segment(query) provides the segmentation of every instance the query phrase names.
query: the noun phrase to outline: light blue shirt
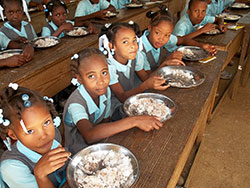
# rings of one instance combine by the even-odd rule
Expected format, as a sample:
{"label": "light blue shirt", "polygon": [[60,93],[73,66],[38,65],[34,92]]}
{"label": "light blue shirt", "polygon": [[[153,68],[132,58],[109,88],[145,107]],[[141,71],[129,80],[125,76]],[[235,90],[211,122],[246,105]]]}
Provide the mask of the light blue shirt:
{"label": "light blue shirt", "polygon": [[[41,35],[44,36],[50,36],[54,33],[51,33],[51,30],[47,27],[43,27],[42,30]],[[48,24],[55,30],[53,31],[57,31],[59,27],[52,21],[51,20]],[[74,27],[74,22],[70,21],[71,20],[66,20],[67,23],[71,23]],[[60,38],[64,37],[64,32],[62,32],[59,36],[58,38]]]}
{"label": "light blue shirt", "polygon": [[[111,113],[110,111],[111,107],[111,91],[109,87],[107,89],[107,97],[104,95],[99,96],[99,107],[97,106],[91,97],[88,93],[83,85],[81,85],[76,89],[78,89],[81,95],[86,101],[88,109],[89,114],[94,114],[94,122],[91,123],[95,123],[98,119],[104,112],[106,106],[105,106],[104,102],[107,101],[107,106],[105,114],[104,119],[110,117]],[[66,121],[68,125],[72,124],[72,121],[75,126],[79,120],[85,119],[89,120],[89,117],[86,110],[83,106],[78,103],[71,103],[68,108],[68,112],[65,117],[65,123]]]}
{"label": "light blue shirt", "polygon": [[179,47],[177,45],[178,41],[178,37],[173,34],[171,34],[171,35],[168,42],[163,46],[170,52],[176,51],[175,50]]}
{"label": "light blue shirt", "polygon": [[110,5],[110,3],[106,0],[99,0],[99,3],[95,4],[93,4],[88,0],[81,0],[77,6],[75,14],[75,17],[79,17],[88,15],[102,10],[107,9]]}
{"label": "light blue shirt", "polygon": [[[6,27],[13,30],[14,31],[20,36],[23,37],[28,38],[26,31],[24,26],[28,24],[28,22],[22,21],[21,22],[21,31],[18,30],[10,25],[9,22],[5,22],[4,25]],[[2,49],[6,49],[7,48],[9,43],[11,40],[2,32],[0,32],[0,45]],[[33,27],[32,28],[32,33],[35,35],[33,36],[37,36]]]}
{"label": "light blue shirt", "polygon": [[[0,165],[1,171],[1,175],[3,180],[9,187],[18,188],[26,188],[30,187],[34,188],[38,188],[38,186],[35,177],[30,170],[28,166],[25,165],[25,164],[18,160],[10,159],[8,159],[1,162],[1,167]],[[17,149],[28,158],[33,162],[36,163],[39,161],[42,156],[42,155],[39,154],[23,145],[20,141],[17,141]],[[52,145],[51,150],[56,148],[61,144],[55,140],[54,140]]]}
{"label": "light blue shirt", "polygon": [[[130,69],[133,62],[132,60],[128,60],[128,63],[125,65],[124,65],[120,63],[116,60],[113,58],[112,58],[107,59],[107,60],[109,64],[110,83],[110,85],[111,85],[115,84],[119,82],[119,74],[118,76],[117,71],[122,72],[129,80],[130,76]],[[138,51],[137,53],[136,60],[135,71],[139,71],[143,69],[143,63],[144,59],[141,51]]]}
{"label": "light blue shirt", "polygon": [[173,34],[177,36],[183,36],[191,33],[194,32],[197,27],[206,25],[208,23],[214,23],[215,21],[215,17],[211,16],[207,16],[207,14],[200,24],[193,25],[188,15],[188,14],[184,15],[183,15],[179,21],[177,23],[174,29]]}
{"label": "light blue shirt", "polygon": [[125,4],[127,4],[131,2],[131,0],[111,0],[110,3],[112,5],[117,9],[120,9],[125,8]]}

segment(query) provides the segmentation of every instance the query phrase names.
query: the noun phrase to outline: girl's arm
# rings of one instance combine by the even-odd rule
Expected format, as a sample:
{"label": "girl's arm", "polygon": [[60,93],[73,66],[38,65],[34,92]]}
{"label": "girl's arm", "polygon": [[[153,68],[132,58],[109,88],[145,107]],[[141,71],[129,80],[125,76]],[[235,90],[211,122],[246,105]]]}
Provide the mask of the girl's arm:
{"label": "girl's arm", "polygon": [[132,117],[128,117],[124,119],[115,122],[103,123],[100,124],[95,126],[89,121],[87,119],[83,119],[77,122],[77,127],[80,132],[88,144],[90,144],[98,141],[104,138],[106,138],[121,132],[125,131],[134,127],[138,127],[142,130],[147,132],[154,129],[158,129],[164,125],[158,120],[154,117],[150,116],[134,116]]}
{"label": "girl's arm", "polygon": [[210,31],[214,29],[215,29],[215,25],[210,23],[207,23],[205,26],[200,29],[197,30],[189,34],[185,35],[185,37],[191,39],[196,37],[202,34]]}
{"label": "girl's arm", "polygon": [[67,31],[73,30],[74,28],[72,24],[68,22],[66,23],[67,22],[64,23],[51,35],[54,36],[58,37],[62,32]]}

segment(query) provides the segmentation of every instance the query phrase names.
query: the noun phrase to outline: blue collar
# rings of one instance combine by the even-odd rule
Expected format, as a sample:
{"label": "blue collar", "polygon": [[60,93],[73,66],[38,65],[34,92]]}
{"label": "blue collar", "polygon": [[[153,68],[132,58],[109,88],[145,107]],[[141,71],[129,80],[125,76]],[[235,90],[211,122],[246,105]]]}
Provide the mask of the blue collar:
{"label": "blue collar", "polygon": [[132,60],[128,60],[128,63],[125,65],[124,65],[120,63],[116,60],[114,58],[110,58],[108,59],[110,63],[110,64],[114,65],[116,69],[120,72],[125,72],[129,66],[130,69],[131,67]]}
{"label": "blue collar", "polygon": [[[21,143],[22,142],[18,140],[16,144],[18,150],[33,162],[36,163],[39,161],[42,156],[42,155],[28,148]],[[51,150],[57,148],[60,144],[61,143],[57,142],[54,138],[53,143],[51,147]]]}
{"label": "blue collar", "polygon": [[56,31],[58,28],[58,26],[52,21],[49,22],[49,23],[54,30]]}
{"label": "blue collar", "polygon": [[147,37],[149,35],[149,31],[148,30],[144,30],[146,31],[144,32],[142,37],[143,45],[147,53],[150,51],[154,51],[155,53],[159,53],[160,52],[160,48],[155,49],[151,44]]}
{"label": "blue collar", "polygon": [[[92,114],[100,109],[98,107],[95,103],[89,94],[86,90],[84,86],[81,84],[79,87],[78,85],[78,89],[83,98],[85,99],[88,107],[89,113]],[[99,106],[101,107],[107,99],[108,98],[104,95],[106,94],[99,96]]]}

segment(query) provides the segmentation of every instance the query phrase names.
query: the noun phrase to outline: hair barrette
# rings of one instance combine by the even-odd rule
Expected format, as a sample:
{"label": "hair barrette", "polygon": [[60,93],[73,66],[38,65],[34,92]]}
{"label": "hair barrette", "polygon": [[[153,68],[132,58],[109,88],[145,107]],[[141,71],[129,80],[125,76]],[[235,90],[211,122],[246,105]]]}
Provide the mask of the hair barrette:
{"label": "hair barrette", "polygon": [[48,97],[49,96],[44,96],[43,99],[52,103],[54,102],[53,99]]}
{"label": "hair barrette", "polygon": [[99,49],[102,53],[105,49],[103,47],[100,47]]}
{"label": "hair barrette", "polygon": [[61,122],[61,120],[59,116],[56,116],[53,120],[54,126],[56,127],[60,126]]}
{"label": "hair barrette", "polygon": [[108,53],[107,50],[104,50],[103,53],[105,55],[109,54]]}
{"label": "hair barrette", "polygon": [[0,124],[3,124],[5,126],[9,126],[10,122],[8,119],[4,119],[3,114],[3,109],[0,109]]}
{"label": "hair barrette", "polygon": [[14,90],[17,90],[18,88],[18,84],[16,83],[10,83],[8,86]]}
{"label": "hair barrette", "polygon": [[76,59],[80,58],[79,57],[79,55],[77,53],[75,54],[71,57],[71,60]]}
{"label": "hair barrette", "polygon": [[72,78],[71,83],[75,86],[79,86],[80,84],[76,78]]}
{"label": "hair barrette", "polygon": [[24,105],[26,108],[31,106],[31,102],[29,100],[29,95],[27,94],[23,94],[22,97],[23,102],[24,100]]}
{"label": "hair barrette", "polygon": [[165,11],[168,11],[168,8],[166,6]]}
{"label": "hair barrette", "polygon": [[62,3],[60,4],[65,4],[64,1],[59,1]]}
{"label": "hair barrette", "polygon": [[128,23],[129,25],[133,25],[134,23],[131,19]]}
{"label": "hair barrette", "polygon": [[6,137],[5,141],[4,139],[3,142],[9,151],[11,151],[11,141],[10,137]]}
{"label": "hair barrette", "polygon": [[2,21],[4,21],[4,17],[3,12],[4,10],[2,6],[0,4],[0,14]]}
{"label": "hair barrette", "polygon": [[105,26],[107,29],[111,26],[111,23],[106,23]]}
{"label": "hair barrette", "polygon": [[26,134],[29,134],[27,129],[22,119],[20,120],[20,124],[23,130]]}

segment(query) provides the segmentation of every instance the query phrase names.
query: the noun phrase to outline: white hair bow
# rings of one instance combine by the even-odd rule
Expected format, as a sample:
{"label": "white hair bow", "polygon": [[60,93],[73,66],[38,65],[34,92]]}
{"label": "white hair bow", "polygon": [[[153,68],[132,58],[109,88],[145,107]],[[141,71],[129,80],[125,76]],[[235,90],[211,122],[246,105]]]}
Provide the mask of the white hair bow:
{"label": "white hair bow", "polygon": [[17,90],[18,88],[18,84],[16,83],[10,83],[8,86],[12,88],[13,90]]}
{"label": "white hair bow", "polygon": [[108,58],[112,58],[113,57],[110,50],[109,45],[109,41],[106,34],[102,35],[99,39],[99,50],[104,51],[101,49],[105,48],[103,49],[106,50],[108,54]]}
{"label": "white hair bow", "polygon": [[31,20],[30,16],[28,12],[28,8],[27,4],[25,0],[22,0],[23,9],[27,17],[29,22],[31,21]]}
{"label": "white hair bow", "polygon": [[0,4],[0,15],[2,20],[4,21],[4,19],[3,10],[4,10],[2,6]]}

